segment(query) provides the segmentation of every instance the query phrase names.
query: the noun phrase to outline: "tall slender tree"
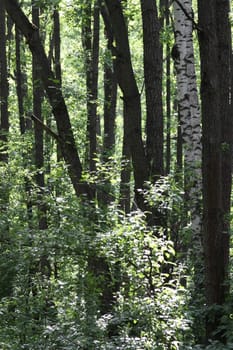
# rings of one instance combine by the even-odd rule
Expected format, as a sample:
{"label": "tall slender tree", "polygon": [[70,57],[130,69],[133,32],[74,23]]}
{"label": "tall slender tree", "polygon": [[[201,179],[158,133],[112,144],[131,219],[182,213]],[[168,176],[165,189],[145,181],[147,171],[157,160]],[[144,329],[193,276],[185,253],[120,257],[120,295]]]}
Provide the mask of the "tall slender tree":
{"label": "tall slender tree", "polygon": [[163,124],[162,91],[162,45],[160,39],[160,35],[161,23],[158,17],[158,11],[156,1],[152,0],[145,1],[141,0],[141,7],[143,27],[144,59],[144,72],[145,82],[146,104],[147,111],[146,124],[146,133],[147,137],[146,142],[146,151],[150,170],[150,174],[152,181],[155,181],[157,176],[158,177],[164,174],[163,155]]}
{"label": "tall slender tree", "polygon": [[1,47],[0,48],[0,98],[1,101],[0,106],[1,117],[0,132],[1,150],[0,155],[0,160],[6,163],[8,158],[7,147],[7,140],[9,129],[9,124],[8,101],[8,96],[9,92],[8,81],[7,65],[6,42],[6,18],[5,7],[3,3],[1,3],[0,14],[1,18],[0,19],[0,34],[1,38],[0,43]]}
{"label": "tall slender tree", "polygon": [[[170,174],[171,160],[171,56],[170,52],[171,50],[169,40],[166,45],[166,174]],[[170,16],[169,5],[168,0],[166,0],[165,3],[165,20],[167,29],[169,28],[170,22]]]}
{"label": "tall slender tree", "polygon": [[[0,236],[0,252],[7,260],[7,257],[11,241],[9,233],[9,224],[7,214],[9,203],[9,190],[7,181],[3,179],[7,179],[8,151],[8,144],[9,122],[8,99],[9,92],[8,79],[7,54],[6,49],[6,14],[4,5],[1,1],[0,8],[0,168],[1,172],[0,193],[0,213],[4,224]],[[10,296],[12,292],[12,284],[13,272],[6,268],[6,271],[0,271],[0,290],[1,288],[0,297]]]}
{"label": "tall slender tree", "polygon": [[[121,4],[118,0],[110,1],[106,0],[105,2],[109,16],[110,22],[104,17],[106,29],[108,33],[109,46],[115,59],[114,60],[114,69],[116,73],[116,77],[119,85],[123,93],[124,109],[125,107],[124,120],[127,134],[126,136],[129,142],[134,174],[135,188],[135,195],[138,207],[144,208],[144,201],[138,190],[143,189],[144,183],[148,178],[148,164],[143,146],[141,120],[141,104],[139,91],[136,82],[131,60],[130,50],[127,29]],[[113,35],[115,40],[113,43]]]}
{"label": "tall slender tree", "polygon": [[[124,123],[123,128],[123,134],[122,155],[121,175],[120,190],[120,196],[119,201],[120,207],[125,213],[129,213],[131,209],[131,188],[130,184],[131,178],[131,156],[130,147],[127,136],[127,124]],[[125,115],[126,111],[125,108],[123,106],[123,112]],[[124,117],[125,121],[126,117]]]}
{"label": "tall slender tree", "polygon": [[103,148],[103,157],[107,160],[109,156],[113,155],[115,147],[115,129],[116,125],[115,124],[116,114],[117,92],[117,83],[115,74],[113,70],[112,60],[109,56],[109,51],[107,48],[106,55],[104,65],[104,125]]}
{"label": "tall slender tree", "polygon": [[[45,184],[44,173],[44,139],[43,130],[40,124],[36,123],[34,125],[35,147],[34,145],[35,157],[35,165],[37,170],[36,175],[36,181],[38,188],[38,212],[39,228],[43,230],[48,228],[47,222],[46,205],[43,199],[44,195]],[[41,76],[39,70],[41,69],[38,63],[37,57],[34,53],[32,56],[32,70],[33,92],[33,113],[37,118],[43,122],[42,109],[42,102],[44,93],[40,76]],[[32,1],[32,19],[34,24],[39,29],[40,25],[39,20],[40,10],[35,1]]]}
{"label": "tall slender tree", "polygon": [[173,5],[174,11],[175,45],[173,49],[173,53],[177,75],[178,101],[178,109],[180,114],[181,130],[183,140],[184,154],[184,161],[186,208],[187,212],[190,212],[190,217],[192,234],[194,261],[198,261],[198,257],[201,256],[202,247],[201,238],[201,195],[202,189],[201,166],[202,155],[201,132],[201,122],[200,109],[198,97],[194,58],[194,53],[192,33],[193,32],[192,11],[192,0],[185,0],[182,4],[178,1],[174,1]]}
{"label": "tall slender tree", "polygon": [[207,304],[210,308],[211,316],[207,314],[206,325],[206,339],[217,339],[224,342],[224,335],[220,328],[223,311],[222,307],[226,301],[228,290],[227,282],[228,276],[229,242],[229,218],[230,208],[232,137],[232,112],[230,108],[231,80],[231,48],[229,14],[229,1],[210,0],[207,4],[205,0],[198,0],[199,24],[202,30],[199,34],[201,65],[201,88],[202,110],[203,140],[203,180],[204,242]]}
{"label": "tall slender tree", "polygon": [[[87,108],[87,148],[89,168],[91,172],[95,171],[96,169],[97,143],[97,112],[98,82],[98,74],[99,52],[99,8],[97,3],[95,0],[94,5],[92,0],[89,0],[82,5],[83,10],[82,21],[82,39],[85,58],[86,84]],[[92,25],[92,17],[93,19],[93,28]]]}
{"label": "tall slender tree", "polygon": [[[233,150],[232,148],[233,144],[232,135],[233,131],[232,88],[232,52],[231,29],[229,16],[230,10],[230,6],[228,1],[217,1],[216,23],[217,29],[219,60],[218,65],[219,82],[220,86],[219,91],[220,95],[221,127],[221,143],[222,159],[221,172],[222,180],[221,178],[222,186],[222,202],[224,215],[223,222],[223,251],[224,267],[223,274],[226,282],[228,278],[229,254],[230,232],[230,221],[231,201],[232,179],[232,154]],[[225,294],[229,293],[229,284],[225,286],[226,289]]]}

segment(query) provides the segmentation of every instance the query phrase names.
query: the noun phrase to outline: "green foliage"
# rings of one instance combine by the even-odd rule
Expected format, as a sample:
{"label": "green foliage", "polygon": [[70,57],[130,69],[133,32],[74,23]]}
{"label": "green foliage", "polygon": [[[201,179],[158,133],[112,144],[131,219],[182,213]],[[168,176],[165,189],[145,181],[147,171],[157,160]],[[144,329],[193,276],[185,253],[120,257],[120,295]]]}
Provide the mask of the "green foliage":
{"label": "green foliage", "polygon": [[[36,229],[32,230],[24,226],[19,227],[16,220],[12,226],[12,232],[17,231],[15,238],[14,254],[18,258],[13,262],[16,270],[13,291],[1,301],[1,318],[0,323],[2,347],[14,349],[74,349],[78,347],[92,349],[113,349],[117,346],[121,349],[178,349],[178,344],[184,341],[184,335],[189,328],[189,322],[182,310],[188,294],[180,284],[178,269],[172,262],[175,253],[172,242],[166,239],[162,233],[158,237],[147,227],[143,213],[135,212],[126,217],[114,206],[110,207],[107,213],[89,204],[79,204],[73,196],[64,194],[56,198],[48,197],[47,201],[50,209],[51,224],[47,232]],[[95,269],[97,276],[87,270],[90,252],[107,261],[110,271],[111,281],[106,281],[106,275],[98,275],[99,271]],[[112,283],[114,287],[114,304],[111,312],[101,315],[99,307],[104,283]],[[49,281],[45,272],[40,271],[41,257],[47,256],[52,272]],[[163,271],[163,267],[170,264],[175,267],[171,278]],[[96,209],[98,214],[98,222],[91,220],[96,214]]]}
{"label": "green foliage", "polygon": [[[150,213],[136,209],[127,215],[119,210],[118,202],[121,171],[126,162],[121,160],[122,134],[122,105],[118,100],[117,113],[116,147],[106,162],[100,154],[96,155],[96,171],[91,174],[85,169],[86,138],[86,96],[85,55],[81,40],[81,25],[85,1],[35,0],[33,6],[41,6],[43,10],[40,17],[42,29],[46,27],[45,42],[48,51],[49,38],[52,32],[52,9],[60,7],[62,42],[61,46],[62,88],[69,112],[80,157],[84,164],[83,179],[97,189],[96,197],[91,201],[76,197],[70,183],[67,168],[62,161],[57,162],[57,144],[46,134],[44,138],[45,164],[38,172],[45,174],[45,187],[38,187],[36,180],[37,169],[34,164],[34,144],[33,127],[20,136],[15,86],[14,82],[15,68],[14,45],[9,43],[9,56],[13,61],[9,69],[10,92],[9,105],[11,124],[7,145],[8,163],[0,163],[0,349],[59,350],[143,350],[209,350],[232,349],[232,306],[230,300],[222,312],[222,324],[217,331],[225,334],[228,341],[226,345],[213,341],[207,346],[197,345],[196,334],[204,335],[203,321],[207,314],[201,291],[195,290],[193,262],[190,258],[191,229],[189,219],[185,215],[184,204],[183,175],[173,174],[160,178],[155,184],[147,183],[142,193]],[[121,1],[127,23],[134,70],[141,95],[143,116],[147,115],[144,91],[143,50],[140,4],[137,0]],[[103,25],[101,21],[100,44],[98,110],[102,125],[104,100],[103,85],[103,66],[105,62],[112,64],[112,56],[106,45]],[[28,50],[21,48],[22,64],[25,76],[25,113],[32,109],[31,57]],[[48,102],[43,101],[43,121],[53,130],[57,130]],[[175,153],[177,129],[176,111],[172,111],[171,132],[172,153]],[[172,47],[173,39],[172,26],[161,31],[161,42]],[[37,226],[42,203],[46,206],[47,229],[42,230]],[[147,218],[155,213],[165,225],[148,226]],[[23,1],[27,13],[31,13],[31,1]],[[171,90],[175,98],[175,79],[171,76]],[[98,135],[98,146],[101,151],[103,135]],[[221,146],[223,152],[229,149],[224,142]],[[203,278],[201,265],[197,278]],[[109,197],[106,206],[106,193]]]}

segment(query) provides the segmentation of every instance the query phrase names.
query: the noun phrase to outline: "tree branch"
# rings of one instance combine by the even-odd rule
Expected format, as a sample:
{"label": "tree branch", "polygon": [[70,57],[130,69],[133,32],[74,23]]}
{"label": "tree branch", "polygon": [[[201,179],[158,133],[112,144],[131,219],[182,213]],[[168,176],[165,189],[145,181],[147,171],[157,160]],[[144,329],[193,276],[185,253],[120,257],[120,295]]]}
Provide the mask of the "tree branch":
{"label": "tree branch", "polygon": [[202,32],[202,30],[199,26],[195,21],[193,17],[189,14],[185,8],[181,3],[179,0],[172,0],[171,3],[172,4],[174,2],[176,2],[184,13],[189,20],[193,23],[193,27],[200,32]]}
{"label": "tree branch", "polygon": [[46,125],[36,116],[33,114],[31,114],[29,115],[34,122],[40,125],[41,128],[43,129],[55,139],[60,143],[64,142],[63,141],[61,137],[56,133],[53,131]]}

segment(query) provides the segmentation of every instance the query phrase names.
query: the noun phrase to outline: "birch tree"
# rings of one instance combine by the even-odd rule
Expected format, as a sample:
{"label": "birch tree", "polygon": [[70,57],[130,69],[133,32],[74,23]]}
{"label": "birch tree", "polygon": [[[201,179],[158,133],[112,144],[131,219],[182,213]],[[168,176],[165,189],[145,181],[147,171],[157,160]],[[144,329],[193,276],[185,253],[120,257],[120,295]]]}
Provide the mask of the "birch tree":
{"label": "birch tree", "polygon": [[192,0],[185,0],[182,4],[178,1],[174,1],[173,5],[174,13],[175,43],[173,50],[173,54],[177,77],[178,99],[182,137],[183,138],[184,156],[185,186],[185,192],[187,200],[187,211],[190,211],[191,228],[192,234],[192,239],[195,244],[195,248],[196,254],[200,255],[201,247],[201,212],[200,207],[202,186],[201,171],[202,145],[201,144],[200,109],[199,105],[195,70],[193,42],[192,33],[193,29],[192,12]]}

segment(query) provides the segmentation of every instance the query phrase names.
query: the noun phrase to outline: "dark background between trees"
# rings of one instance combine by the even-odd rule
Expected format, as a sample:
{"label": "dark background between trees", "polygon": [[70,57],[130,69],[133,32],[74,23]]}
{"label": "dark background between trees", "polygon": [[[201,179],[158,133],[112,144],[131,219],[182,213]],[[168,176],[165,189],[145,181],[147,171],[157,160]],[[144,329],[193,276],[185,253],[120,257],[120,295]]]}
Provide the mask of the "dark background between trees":
{"label": "dark background between trees", "polygon": [[0,3],[0,252],[0,349],[89,349],[151,349],[156,350],[233,349],[231,201],[232,166],[232,73],[231,2],[224,0],[159,0],[105,0],[37,0],[27,1],[7,0]]}

